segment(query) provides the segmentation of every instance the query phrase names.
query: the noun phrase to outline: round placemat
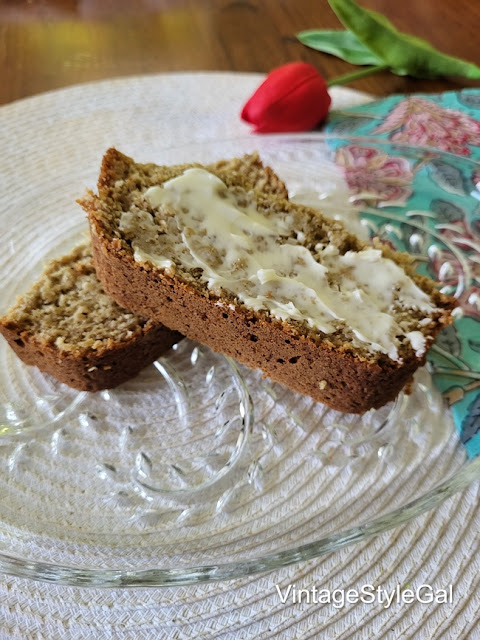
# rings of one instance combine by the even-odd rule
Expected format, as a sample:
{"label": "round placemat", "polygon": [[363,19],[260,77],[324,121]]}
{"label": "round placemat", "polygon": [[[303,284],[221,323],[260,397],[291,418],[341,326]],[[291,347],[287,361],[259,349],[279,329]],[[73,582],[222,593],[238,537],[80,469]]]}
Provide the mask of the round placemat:
{"label": "round placemat", "polygon": [[[474,621],[480,608],[477,592],[479,587],[477,483],[437,509],[400,528],[308,563],[303,563],[267,575],[214,584],[149,590],[106,590],[63,587],[7,577],[0,582],[1,637],[79,638],[84,637],[144,638],[150,637],[181,638],[215,637],[222,638],[355,638],[472,637]],[[244,136],[249,130],[238,118],[239,110],[263,77],[255,74],[191,74],[187,73],[122,79],[79,86],[43,95],[8,105],[0,110],[0,140],[26,177],[30,163],[42,163],[49,176],[61,183],[64,172],[80,163],[93,168],[78,177],[78,192],[94,184],[100,158],[107,147],[113,145],[137,157],[143,145],[151,150],[153,138],[160,149],[209,140]],[[451,602],[380,602],[380,595],[420,588],[424,584],[441,591],[451,586]],[[370,98],[345,89],[333,90],[334,108],[359,103]],[[342,602],[349,589],[362,593],[380,589],[374,602]],[[51,144],[52,136],[58,137],[60,152],[54,161],[41,152]],[[54,203],[67,211],[76,205],[70,201]],[[128,135],[135,126],[136,136]],[[138,158],[155,161],[156,157]]]}

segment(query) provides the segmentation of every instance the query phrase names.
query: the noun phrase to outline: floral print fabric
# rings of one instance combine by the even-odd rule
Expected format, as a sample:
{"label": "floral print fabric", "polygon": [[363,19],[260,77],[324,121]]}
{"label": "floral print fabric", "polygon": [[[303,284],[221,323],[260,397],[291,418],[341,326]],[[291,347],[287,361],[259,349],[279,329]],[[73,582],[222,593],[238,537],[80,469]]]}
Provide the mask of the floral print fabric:
{"label": "floral print fabric", "polygon": [[[339,145],[335,152],[336,164],[343,168],[346,181],[367,216],[381,220],[382,210],[394,212],[398,223],[394,243],[397,248],[415,253],[413,241],[421,244],[429,243],[429,263],[422,271],[441,283],[442,289],[457,297],[463,313],[453,324],[441,333],[429,357],[436,383],[449,403],[463,443],[470,458],[480,454],[480,166],[468,161],[480,161],[480,90],[468,89],[463,91],[432,95],[394,96],[340,112],[333,111],[325,128],[328,134],[373,137],[389,142],[393,146],[346,143]],[[424,148],[416,162],[401,156],[401,144]],[[381,201],[381,209],[372,209]],[[392,228],[391,220],[386,226]]]}

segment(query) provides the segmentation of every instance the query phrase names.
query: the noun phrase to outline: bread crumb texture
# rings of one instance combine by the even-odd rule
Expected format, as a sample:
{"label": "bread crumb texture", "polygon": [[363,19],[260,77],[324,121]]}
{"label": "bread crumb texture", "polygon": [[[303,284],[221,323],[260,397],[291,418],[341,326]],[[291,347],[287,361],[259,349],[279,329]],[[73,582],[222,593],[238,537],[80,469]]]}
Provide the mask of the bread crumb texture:
{"label": "bread crumb texture", "polygon": [[[384,362],[414,357],[421,359],[433,340],[439,325],[448,323],[452,300],[437,291],[433,282],[414,273],[410,256],[394,251],[377,241],[373,247],[350,233],[341,222],[326,218],[317,210],[290,202],[273,171],[263,165],[257,154],[205,167],[223,182],[218,193],[234,207],[258,212],[266,231],[255,236],[255,220],[246,216],[245,233],[250,235],[248,249],[236,251],[236,259],[226,260],[234,251],[232,235],[226,232],[222,242],[220,233],[221,217],[209,227],[201,217],[201,208],[191,211],[166,201],[155,202],[149,195],[156,187],[163,186],[154,197],[162,196],[173,179],[201,166],[196,164],[167,167],[137,164],[113,150],[106,155],[99,185],[99,198],[91,194],[83,203],[104,234],[118,241],[118,246],[146,269],[156,268],[166,275],[196,289],[199,294],[226,304],[232,304],[269,322],[285,326],[315,342],[323,342],[366,361]],[[285,262],[287,270],[276,269],[275,277],[254,287],[256,275],[248,268],[249,254],[255,253],[255,259],[273,248],[277,258],[296,251],[295,258]],[[316,293],[310,286],[303,286],[301,308],[292,308],[292,283],[296,285],[306,257],[310,266],[306,270],[318,270]],[[270,230],[276,226],[279,235],[268,245]],[[324,312],[321,307],[333,300],[337,307]],[[358,265],[362,266],[363,279],[351,273],[359,272]],[[179,202],[178,193],[173,193],[172,200]],[[265,278],[266,269],[258,271]]]}
{"label": "bread crumb texture", "polygon": [[452,322],[451,312],[456,302],[436,289],[434,281],[414,273],[411,257],[377,241],[368,245],[350,233],[341,222],[325,217],[318,210],[289,201],[284,183],[255,154],[223,163],[164,166],[140,164],[112,148],[104,156],[98,181],[98,194],[88,192],[79,202],[88,213],[96,271],[107,292],[121,305],[230,356],[252,368],[260,368],[267,376],[340,411],[360,413],[391,401],[425,361],[426,353],[442,327]]}
{"label": "bread crumb texture", "polygon": [[53,346],[60,351],[75,354],[108,349],[142,334],[148,321],[120,307],[111,297],[106,294],[95,272],[90,244],[81,244],[64,257],[48,262],[41,276],[28,292],[18,298],[16,303],[0,320],[1,324],[16,331],[21,335],[25,333],[35,337],[35,341],[40,345]]}

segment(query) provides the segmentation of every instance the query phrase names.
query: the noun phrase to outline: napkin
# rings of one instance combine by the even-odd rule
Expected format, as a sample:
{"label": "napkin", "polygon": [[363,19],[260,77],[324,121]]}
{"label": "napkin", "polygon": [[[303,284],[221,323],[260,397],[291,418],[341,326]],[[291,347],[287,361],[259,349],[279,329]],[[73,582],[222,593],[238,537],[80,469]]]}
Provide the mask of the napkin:
{"label": "napkin", "polygon": [[[458,160],[458,156],[480,162],[480,89],[466,89],[461,91],[434,94],[395,95],[366,104],[331,112],[324,131],[331,134],[380,138],[389,142],[432,148],[428,169],[416,166],[413,170],[394,157],[402,152],[391,147],[386,157],[379,157],[378,151],[370,158],[350,145],[343,155],[348,154],[349,167],[370,162],[391,175],[395,186],[395,198],[402,206],[388,208],[405,219],[393,225],[407,225],[412,215],[438,234],[442,248],[431,260],[429,275],[442,281],[443,286],[454,288],[458,273],[470,274],[457,298],[462,311],[453,324],[442,332],[428,358],[434,381],[450,405],[459,434],[469,457],[473,458],[480,453],[480,164],[467,164]],[[435,155],[436,150],[448,153]]]}

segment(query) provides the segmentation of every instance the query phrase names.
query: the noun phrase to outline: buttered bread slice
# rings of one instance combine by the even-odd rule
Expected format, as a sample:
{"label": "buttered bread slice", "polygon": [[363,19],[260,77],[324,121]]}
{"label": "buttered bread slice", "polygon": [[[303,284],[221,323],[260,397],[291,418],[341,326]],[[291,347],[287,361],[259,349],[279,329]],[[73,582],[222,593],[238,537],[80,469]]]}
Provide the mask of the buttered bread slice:
{"label": "buttered bread slice", "polygon": [[18,356],[28,365],[34,365],[67,385],[80,390],[93,391],[115,387],[136,375],[183,337],[159,323],[121,308],[104,290],[95,273],[90,245],[86,243],[78,246],[65,256],[47,263],[39,279],[0,320],[0,331]]}
{"label": "buttered bread slice", "polygon": [[243,171],[238,167],[261,162],[256,156],[211,166],[189,165],[170,167],[142,165],[112,149],[104,157],[98,183],[98,195],[89,192],[80,202],[88,212],[97,273],[108,293],[122,306],[155,320],[263,372],[269,377],[340,411],[360,413],[391,401],[425,361],[425,356],[440,328],[450,322],[454,301],[436,290],[433,282],[412,272],[409,257],[381,244],[367,245],[348,232],[342,224],[324,217],[316,210],[290,202],[272,170],[263,167],[263,180],[251,179],[256,172]]}

